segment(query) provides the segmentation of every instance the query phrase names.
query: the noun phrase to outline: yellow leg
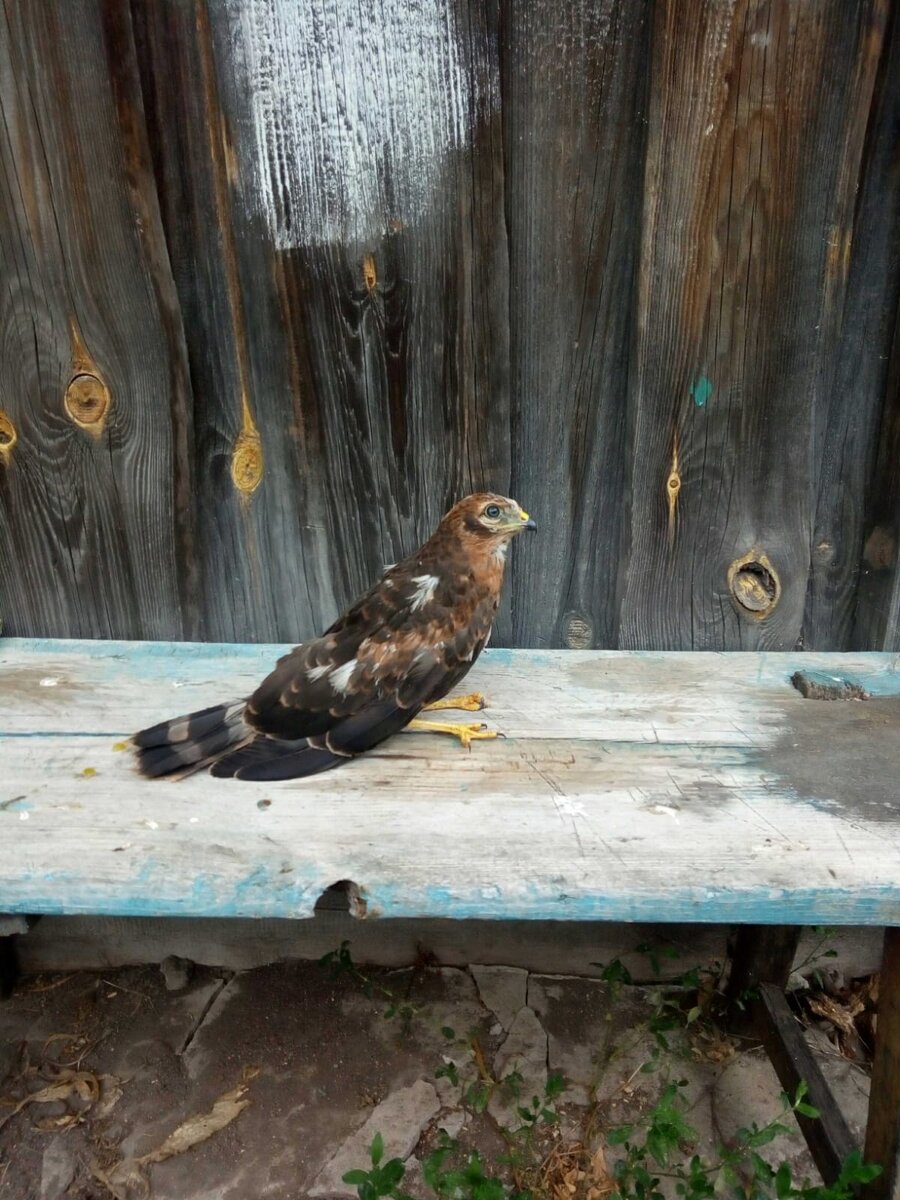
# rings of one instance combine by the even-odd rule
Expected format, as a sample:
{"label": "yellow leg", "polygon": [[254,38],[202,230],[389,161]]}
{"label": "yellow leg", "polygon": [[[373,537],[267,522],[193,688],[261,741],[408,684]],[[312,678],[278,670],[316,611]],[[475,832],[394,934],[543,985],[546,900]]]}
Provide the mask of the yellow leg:
{"label": "yellow leg", "polygon": [[499,736],[497,731],[487,729],[483,723],[468,723],[464,724],[437,722],[430,722],[414,719],[407,725],[407,729],[414,731],[448,734],[458,738],[463,748],[469,748],[472,740],[485,740],[494,739]]}
{"label": "yellow leg", "polygon": [[448,709],[473,712],[483,710],[486,706],[485,697],[479,693],[471,693],[466,695],[446,697],[425,706],[424,711],[432,711]]}

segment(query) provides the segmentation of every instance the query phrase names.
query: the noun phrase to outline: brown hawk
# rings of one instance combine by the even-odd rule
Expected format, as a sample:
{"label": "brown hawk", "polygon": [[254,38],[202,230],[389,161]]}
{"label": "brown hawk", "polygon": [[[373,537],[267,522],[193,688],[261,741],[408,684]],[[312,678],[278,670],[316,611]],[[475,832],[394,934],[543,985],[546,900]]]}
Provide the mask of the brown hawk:
{"label": "brown hawk", "polygon": [[[319,638],[300,645],[282,658],[249,699],[222,705],[160,723],[133,736],[140,771],[147,776],[181,776],[208,766],[214,776],[264,781],[298,778],[329,770],[370,749],[407,726],[428,706],[480,708],[479,697],[438,703],[467,674],[487,642],[498,609],[508,544],[517,533],[537,526],[514,500],[490,493],[466,496],[445,515],[435,533],[418,550],[393,566]],[[416,723],[415,727],[456,734],[466,745],[472,738],[497,736],[476,725]]]}

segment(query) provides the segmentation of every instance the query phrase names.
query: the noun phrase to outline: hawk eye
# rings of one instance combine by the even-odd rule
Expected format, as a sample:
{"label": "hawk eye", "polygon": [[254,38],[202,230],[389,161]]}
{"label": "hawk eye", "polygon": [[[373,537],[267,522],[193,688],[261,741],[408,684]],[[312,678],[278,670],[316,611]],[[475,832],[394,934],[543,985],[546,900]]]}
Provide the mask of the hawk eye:
{"label": "hawk eye", "polygon": [[484,511],[485,516],[492,520],[499,518],[501,510],[497,504],[489,504]]}

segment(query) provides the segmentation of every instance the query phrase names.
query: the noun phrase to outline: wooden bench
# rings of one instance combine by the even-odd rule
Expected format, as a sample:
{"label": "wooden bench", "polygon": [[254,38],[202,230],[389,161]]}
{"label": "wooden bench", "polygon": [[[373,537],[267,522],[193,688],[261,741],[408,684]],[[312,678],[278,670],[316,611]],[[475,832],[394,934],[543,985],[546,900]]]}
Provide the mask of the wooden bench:
{"label": "wooden bench", "polygon": [[247,694],[282,651],[281,647],[0,640],[0,735],[2,739],[0,911],[10,914],[56,914],[308,917],[328,886],[347,880],[357,915],[734,923],[742,926],[731,988],[757,987],[764,1040],[786,1087],[805,1077],[824,1118],[804,1130],[824,1177],[831,1180],[853,1142],[782,998],[800,925],[881,925],[887,933],[866,1156],[887,1167],[871,1195],[895,1195],[900,1076],[900,658],[886,654],[839,655],[488,651],[466,682],[489,697],[485,718],[506,737],[465,750],[443,736],[404,733],[358,763],[311,780],[276,784],[237,783],[198,776],[179,784],[140,780],[121,742],[129,733],[162,718]]}

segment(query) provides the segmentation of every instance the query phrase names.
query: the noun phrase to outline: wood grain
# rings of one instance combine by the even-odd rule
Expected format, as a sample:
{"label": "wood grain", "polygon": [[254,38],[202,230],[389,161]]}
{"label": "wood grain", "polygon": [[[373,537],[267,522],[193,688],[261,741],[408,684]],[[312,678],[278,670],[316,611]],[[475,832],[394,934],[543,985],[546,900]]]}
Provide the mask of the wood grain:
{"label": "wood grain", "polygon": [[139,91],[129,25],[121,13],[104,26],[99,4],[78,0],[73,4],[5,5],[0,13],[0,159],[0,253],[5,271],[0,300],[0,403],[17,436],[0,463],[0,565],[4,629],[113,637],[138,630],[148,637],[196,636],[187,451],[190,434],[190,397],[183,338],[142,130]]}
{"label": "wood grain", "polygon": [[[852,212],[886,19],[886,5],[876,2],[847,5],[838,0],[794,7],[758,0],[686,5],[661,1],[655,8],[653,78],[644,198],[644,225],[631,415],[635,427],[630,466],[632,501],[621,628],[621,646],[788,648],[801,637],[823,455],[835,456],[823,395],[846,296]],[[728,567],[746,556],[750,565],[729,589]]]}
{"label": "wood grain", "polygon": [[870,507],[862,556],[861,573],[854,639],[854,645],[900,652],[900,312],[898,312],[892,349],[875,471],[870,493]]}
{"label": "wood grain", "polygon": [[495,645],[750,648],[900,647],[900,486],[897,482],[897,320],[900,195],[894,143],[900,96],[900,20],[889,0],[576,0],[441,0],[410,19],[403,1],[311,0],[298,7],[287,0],[53,0],[37,5],[5,0],[0,21],[0,615],[10,633],[294,642],[321,630],[388,563],[414,548],[459,495],[483,486],[514,494],[539,522],[540,536],[515,550]]}
{"label": "wood grain", "polygon": [[553,0],[508,5],[504,32],[503,87],[512,306],[510,311],[513,411],[513,492],[540,521],[541,541],[523,548],[514,583],[514,645],[614,646],[625,460],[627,377],[640,224],[635,218],[640,209],[650,28],[647,6],[623,0],[560,5]]}
{"label": "wood grain", "polygon": [[[0,699],[13,722],[0,736],[5,771],[0,789],[0,826],[14,852],[0,882],[0,910],[155,915],[309,916],[321,891],[339,879],[353,879],[366,893],[369,915],[824,924],[888,924],[900,920],[900,819],[895,788],[900,680],[894,656],[760,655],[749,673],[743,655],[488,651],[470,678],[490,699],[485,718],[507,738],[463,751],[448,738],[406,732],[349,767],[303,783],[230,785],[202,775],[175,785],[141,780],[116,742],[138,725],[223,696],[240,695],[278,648],[106,643],[25,643],[0,642]],[[789,682],[797,669],[855,673],[883,698],[855,704],[804,700]],[[842,774],[821,750],[823,709],[844,757],[868,761],[868,773]],[[807,761],[810,775],[799,779],[797,760]]]}
{"label": "wood grain", "polygon": [[[876,649],[900,648],[900,568],[884,562],[884,532],[892,528],[895,547],[900,535],[900,431],[900,359],[891,367],[900,293],[900,172],[897,167],[897,131],[900,127],[900,21],[896,4],[876,7],[865,48],[857,63],[865,86],[855,92],[859,105],[841,171],[843,193],[840,226],[831,233],[831,244],[838,248],[821,313],[829,350],[815,411],[817,490],[810,573],[802,640],[805,648],[839,650],[855,645]],[[860,559],[860,548],[869,545],[875,562]],[[882,594],[872,605],[872,583]],[[883,442],[878,456],[879,428]]]}

